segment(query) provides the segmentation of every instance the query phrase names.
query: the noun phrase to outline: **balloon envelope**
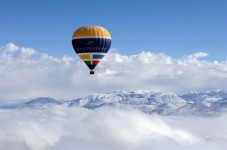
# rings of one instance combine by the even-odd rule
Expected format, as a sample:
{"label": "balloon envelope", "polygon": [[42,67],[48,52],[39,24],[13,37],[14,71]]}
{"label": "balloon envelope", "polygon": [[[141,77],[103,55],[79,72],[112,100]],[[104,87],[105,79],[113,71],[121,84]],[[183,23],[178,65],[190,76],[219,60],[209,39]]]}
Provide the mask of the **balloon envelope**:
{"label": "balloon envelope", "polygon": [[105,55],[108,51],[110,47],[111,43],[111,38],[110,34],[105,28],[98,26],[93,25],[91,26],[85,26],[81,27],[74,32],[72,39],[72,44],[75,51],[79,56],[85,63],[89,68],[92,71],[89,73],[93,74],[94,73],[93,70],[100,61]]}

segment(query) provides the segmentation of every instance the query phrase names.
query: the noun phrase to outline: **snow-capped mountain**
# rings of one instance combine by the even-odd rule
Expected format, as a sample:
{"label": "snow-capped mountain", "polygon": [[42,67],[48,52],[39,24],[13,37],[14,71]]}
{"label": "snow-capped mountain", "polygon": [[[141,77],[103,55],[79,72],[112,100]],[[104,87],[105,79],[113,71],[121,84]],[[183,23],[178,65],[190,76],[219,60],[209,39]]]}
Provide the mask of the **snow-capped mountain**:
{"label": "snow-capped mountain", "polygon": [[155,112],[163,114],[169,114],[173,112],[177,109],[182,107],[187,104],[187,101],[183,99],[177,95],[173,93],[166,93],[147,91],[138,90],[136,91],[127,92],[125,91],[117,91],[109,93],[98,95],[91,95],[87,97],[78,99],[71,101],[68,102],[69,106],[79,106],[87,108],[92,109],[104,106],[111,106],[123,108],[124,107],[130,107],[138,109],[143,111],[149,113]]}
{"label": "snow-capped mountain", "polygon": [[223,90],[214,90],[216,91],[198,92],[191,92],[187,94],[180,96],[184,99],[193,103],[189,104],[187,104],[187,111],[183,110],[188,113],[198,114],[203,115],[201,114],[208,115],[208,114],[212,115],[219,112],[226,111],[227,107],[227,92],[226,92]]}
{"label": "snow-capped mountain", "polygon": [[36,98],[22,104],[21,106],[24,107],[39,107],[45,105],[56,105],[61,104],[60,102],[52,98],[46,97],[39,97],[41,98]]}
{"label": "snow-capped mountain", "polygon": [[46,97],[40,97],[38,98],[32,99],[26,102],[17,104],[9,104],[3,105],[5,104],[0,105],[0,109],[5,109],[20,108],[26,108],[24,107],[31,108],[39,108],[45,106],[59,105],[62,103],[52,98]]}
{"label": "snow-capped mountain", "polygon": [[220,90],[204,92],[192,92],[185,94],[181,96],[173,93],[155,92],[144,90],[139,90],[135,91],[116,91],[104,94],[95,94],[82,98],[60,102],[54,99],[50,98],[46,98],[44,97],[33,99],[27,102],[21,104],[11,105],[1,105],[0,109],[25,108],[23,107],[30,108],[38,108],[57,105],[61,105],[67,107],[83,107],[89,109],[97,109],[104,106],[115,107],[124,109],[125,108],[132,108],[140,110],[147,113],[156,113],[164,115],[216,115],[222,112],[227,111],[227,92]]}

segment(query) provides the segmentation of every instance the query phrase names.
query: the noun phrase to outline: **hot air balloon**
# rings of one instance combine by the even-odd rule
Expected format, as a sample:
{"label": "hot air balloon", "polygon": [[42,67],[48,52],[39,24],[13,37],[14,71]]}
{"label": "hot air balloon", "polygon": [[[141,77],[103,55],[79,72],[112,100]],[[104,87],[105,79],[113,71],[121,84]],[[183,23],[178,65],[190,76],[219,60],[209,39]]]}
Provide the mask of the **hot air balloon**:
{"label": "hot air balloon", "polygon": [[79,56],[85,63],[89,68],[90,70],[90,74],[94,74],[94,70],[95,68],[108,51],[110,47],[111,43],[111,37],[109,32],[104,28],[100,26],[92,25],[90,26],[83,26],[77,29],[74,33],[72,39],[72,44],[75,51]]}

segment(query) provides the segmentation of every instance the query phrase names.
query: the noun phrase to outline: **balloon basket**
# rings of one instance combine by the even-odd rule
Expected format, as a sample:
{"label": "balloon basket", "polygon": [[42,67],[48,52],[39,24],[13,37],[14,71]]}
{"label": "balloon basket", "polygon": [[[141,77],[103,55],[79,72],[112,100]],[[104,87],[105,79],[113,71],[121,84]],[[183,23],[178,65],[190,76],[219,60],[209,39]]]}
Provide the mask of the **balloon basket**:
{"label": "balloon basket", "polygon": [[95,74],[95,72],[91,70],[90,72],[90,76],[91,75]]}

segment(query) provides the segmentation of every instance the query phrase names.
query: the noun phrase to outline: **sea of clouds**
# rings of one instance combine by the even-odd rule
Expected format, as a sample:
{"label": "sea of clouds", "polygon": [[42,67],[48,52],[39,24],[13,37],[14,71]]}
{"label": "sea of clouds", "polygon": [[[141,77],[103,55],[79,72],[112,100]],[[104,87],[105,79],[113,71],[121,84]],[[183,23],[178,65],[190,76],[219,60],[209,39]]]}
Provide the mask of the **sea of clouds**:
{"label": "sea of clouds", "polygon": [[41,53],[31,48],[20,47],[12,43],[7,44],[7,45],[0,47],[0,72],[1,76],[0,83],[0,91],[1,99],[21,99],[38,97],[43,96],[47,96],[59,99],[71,99],[86,96],[90,94],[95,94],[104,93],[116,90],[132,90],[143,89],[156,91],[171,92],[179,94],[183,94],[186,92],[199,90],[204,91],[216,89],[222,89],[227,90],[227,60],[219,61],[207,61],[206,58],[208,54],[201,52],[175,59],[162,53],[142,52],[136,55],[125,56],[115,52],[108,53],[99,65],[95,68],[96,74],[90,77],[88,67],[77,57],[64,56],[63,58],[56,58],[47,54]]}
{"label": "sea of clouds", "polygon": [[64,149],[71,150],[79,149],[84,150],[146,150],[150,149],[161,150],[171,149],[178,150],[193,150],[197,149],[202,150],[224,150],[227,146],[227,132],[226,128],[227,124],[227,115],[223,115],[219,117],[215,118],[185,117],[187,118],[171,116],[167,117],[155,115],[151,115],[134,110],[122,110],[110,107],[91,110],[76,107],[52,106],[40,109],[22,109],[0,110],[0,149],[15,150],[60,150]]}
{"label": "sea of clouds", "polygon": [[[161,116],[157,115],[150,115],[134,110],[122,110],[115,108],[103,108],[91,110],[75,107],[53,106],[49,106],[39,109],[31,109],[27,108],[19,109],[0,109],[0,149],[15,150],[60,150],[64,149],[71,150],[79,149],[86,150],[145,150],[149,149],[160,150],[172,149],[179,150],[224,150],[227,146],[227,114],[214,118]],[[226,90],[227,80],[227,60],[219,61],[210,61],[206,60],[207,53],[200,52],[176,59],[161,53],[157,54],[150,52],[142,52],[136,55],[124,56],[115,52],[110,52],[96,68],[96,75],[90,76],[87,67],[80,59],[67,56],[60,58],[56,58],[47,54],[40,53],[34,49],[22,47],[10,43],[0,48],[0,96],[1,102],[5,101],[24,99],[43,96],[47,96],[59,99],[72,99],[86,96],[90,94],[109,92],[115,90],[128,90],[145,89],[149,90],[173,92],[178,94],[190,91],[201,90],[211,90],[219,88]]]}

